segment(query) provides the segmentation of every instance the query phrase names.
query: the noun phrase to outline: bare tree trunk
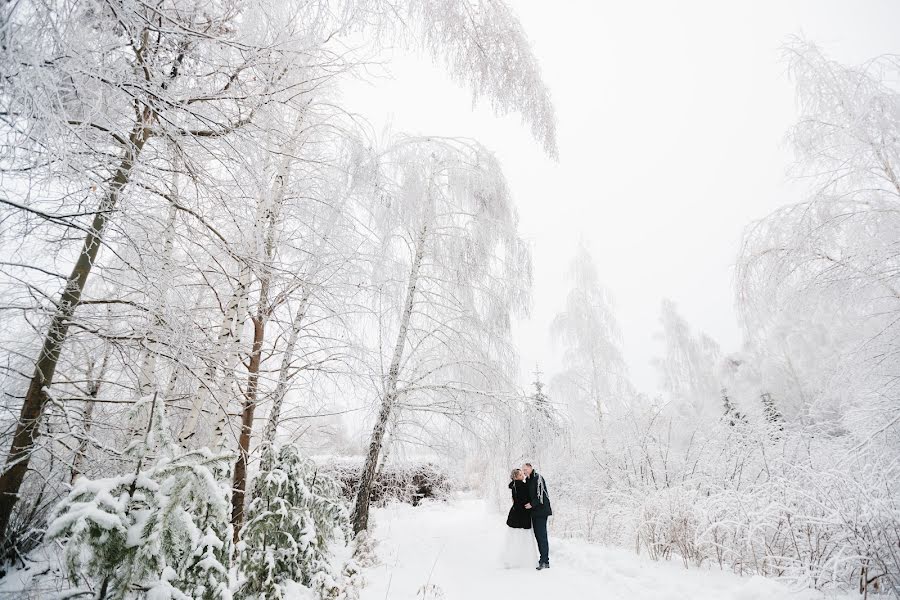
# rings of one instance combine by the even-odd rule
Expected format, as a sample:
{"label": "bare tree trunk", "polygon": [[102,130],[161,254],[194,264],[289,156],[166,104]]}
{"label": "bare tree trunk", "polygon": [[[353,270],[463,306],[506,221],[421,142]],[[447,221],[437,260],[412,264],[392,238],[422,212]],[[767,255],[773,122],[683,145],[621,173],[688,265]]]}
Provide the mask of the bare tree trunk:
{"label": "bare tree trunk", "polygon": [[111,213],[115,210],[121,193],[129,182],[132,169],[150,135],[149,123],[150,119],[149,111],[145,111],[143,121],[136,123],[130,134],[124,156],[112,179],[109,189],[99,205],[85,239],[77,261],[56,304],[56,311],[49,324],[21,410],[3,472],[0,476],[0,539],[6,539],[8,526],[28,467],[35,442],[40,435],[39,424],[48,399],[47,388],[52,384],[60,355],[73,315],[79,303],[102,242],[103,231]]}
{"label": "bare tree trunk", "polygon": [[278,381],[272,397],[272,402],[262,440],[263,445],[271,445],[275,439],[280,418],[281,411],[291,378],[290,373],[290,364],[293,359],[299,335],[302,330],[302,323],[309,305],[310,291],[307,286],[303,295],[292,322],[292,329],[282,357]]}
{"label": "bare tree trunk", "polygon": [[277,226],[280,216],[287,174],[288,163],[286,159],[281,162],[268,198],[260,200],[255,223],[260,251],[260,270],[259,275],[260,287],[256,313],[253,318],[254,334],[250,357],[247,367],[248,379],[241,419],[238,454],[233,473],[232,508],[232,518],[234,542],[239,542],[244,513],[244,506],[247,484],[247,469],[255,410],[258,403],[259,376],[266,325],[273,309],[270,295],[272,268],[278,236]]}
{"label": "bare tree trunk", "polygon": [[425,253],[425,245],[428,228],[427,222],[423,226],[417,239],[416,250],[410,273],[405,303],[395,347],[386,382],[380,410],[372,434],[368,451],[358,487],[357,494],[351,518],[355,534],[367,529],[371,491],[387,425],[392,414],[397,391],[397,382],[404,349],[406,344],[410,320],[415,302],[415,294],[419,279],[419,272]]}
{"label": "bare tree trunk", "polygon": [[265,331],[265,317],[258,314],[253,318],[254,330],[253,344],[248,367],[249,375],[245,401],[243,406],[238,457],[234,467],[232,497],[232,518],[234,542],[239,542],[244,515],[244,504],[246,492],[247,476],[247,469],[254,416],[257,403],[260,364]]}
{"label": "bare tree trunk", "polygon": [[309,307],[313,290],[313,285],[309,280],[318,270],[321,253],[338,221],[346,199],[335,207],[321,237],[314,248],[312,259],[313,263],[306,271],[306,280],[303,285],[303,291],[300,302],[292,322],[291,332],[282,358],[277,385],[272,397],[272,402],[262,440],[262,445],[268,445],[274,442],[277,432],[284,400],[292,377],[291,372],[291,364],[303,326],[303,322]]}
{"label": "bare tree trunk", "polygon": [[[170,206],[164,233],[162,258],[155,274],[148,274],[149,283],[147,291],[149,311],[152,318],[144,333],[144,342],[139,360],[136,386],[134,392],[135,409],[130,417],[132,436],[138,440],[141,436],[147,407],[147,403],[140,400],[158,392],[156,377],[157,358],[159,353],[160,340],[164,335],[164,313],[167,295],[171,282],[172,255],[174,243],[174,232],[177,214],[176,202],[174,200]],[[172,198],[177,198],[178,180],[178,168],[173,166],[174,176]],[[168,397],[165,393],[161,401],[164,405]]]}
{"label": "bare tree trunk", "polygon": [[91,399],[85,401],[85,405],[82,414],[82,426],[81,437],[74,452],[72,465],[70,471],[70,484],[74,484],[76,480],[82,473],[81,467],[87,451],[88,441],[92,425],[92,416],[95,405],[96,394],[92,394]]}

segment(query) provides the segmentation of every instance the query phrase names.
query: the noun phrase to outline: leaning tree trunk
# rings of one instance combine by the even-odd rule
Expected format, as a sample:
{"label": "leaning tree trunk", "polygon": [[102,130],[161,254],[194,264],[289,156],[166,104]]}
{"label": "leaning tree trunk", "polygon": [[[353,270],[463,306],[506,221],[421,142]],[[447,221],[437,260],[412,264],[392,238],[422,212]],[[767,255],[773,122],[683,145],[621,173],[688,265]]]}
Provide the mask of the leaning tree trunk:
{"label": "leaning tree trunk", "polygon": [[321,253],[338,221],[346,202],[344,198],[334,209],[321,237],[312,252],[313,263],[306,271],[306,280],[302,287],[302,293],[299,305],[292,321],[290,334],[282,357],[277,384],[272,396],[272,404],[268,414],[266,427],[263,434],[262,441],[263,446],[270,445],[274,442],[280,421],[282,408],[292,377],[291,365],[299,338],[303,328],[303,323],[311,301],[313,289],[313,285],[310,281],[319,268]]}
{"label": "leaning tree trunk", "polygon": [[398,335],[386,381],[381,407],[372,434],[351,517],[354,533],[358,533],[367,529],[371,491],[387,425],[392,413],[397,393],[397,383],[411,316],[415,302],[415,295],[419,279],[419,273],[425,252],[425,245],[428,228],[427,223],[422,228],[417,240],[416,251],[409,276],[407,292]]}
{"label": "leaning tree trunk", "polygon": [[308,307],[311,293],[306,285],[305,290],[292,322],[291,332],[283,354],[277,384],[273,393],[272,402],[262,440],[263,445],[270,445],[274,442],[280,420],[282,406],[287,393],[291,378],[291,364]]}
{"label": "leaning tree trunk", "polygon": [[56,310],[49,324],[21,410],[3,472],[0,476],[0,540],[6,539],[8,526],[27,470],[35,443],[40,434],[39,425],[46,405],[49,399],[47,388],[53,383],[55,372],[73,315],[79,303],[102,242],[104,229],[111,214],[116,208],[121,192],[129,182],[132,170],[144,146],[151,134],[149,127],[151,114],[146,110],[142,120],[136,124],[130,134],[123,158],[112,179],[109,189],[99,205],[86,235],[78,258],[59,298],[55,304]]}

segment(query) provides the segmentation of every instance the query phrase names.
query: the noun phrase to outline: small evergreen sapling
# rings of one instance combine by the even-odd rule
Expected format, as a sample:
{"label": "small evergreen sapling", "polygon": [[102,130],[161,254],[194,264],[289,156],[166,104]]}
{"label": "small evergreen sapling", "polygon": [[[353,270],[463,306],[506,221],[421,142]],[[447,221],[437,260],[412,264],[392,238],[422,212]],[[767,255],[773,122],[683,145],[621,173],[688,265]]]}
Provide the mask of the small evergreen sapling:
{"label": "small evergreen sapling", "polygon": [[240,547],[240,567],[244,580],[237,597],[244,599],[281,599],[286,597],[286,585],[292,581],[311,588],[320,598],[343,598],[347,596],[339,582],[342,578],[331,563],[330,542],[345,541],[349,534],[348,514],[342,499],[340,486],[334,479],[318,472],[314,463],[302,457],[295,446],[287,445],[282,447],[268,446],[263,450],[260,469],[255,481],[252,500],[247,511],[247,520],[242,532]]}
{"label": "small evergreen sapling", "polygon": [[[231,456],[213,453],[208,448],[187,452],[176,449],[168,436],[162,404],[153,400],[150,407],[149,424],[143,437],[128,450],[139,457],[135,473],[94,480],[80,477],[67,497],[57,507],[47,531],[48,540],[60,540],[65,546],[66,564],[72,581],[87,580],[98,593],[97,598],[125,599],[141,597],[178,600],[187,599],[219,600],[231,598],[229,573],[231,546],[229,489],[224,477]],[[140,415],[148,403],[146,397],[136,405],[135,414]],[[144,457],[156,455],[156,461],[144,467]]]}

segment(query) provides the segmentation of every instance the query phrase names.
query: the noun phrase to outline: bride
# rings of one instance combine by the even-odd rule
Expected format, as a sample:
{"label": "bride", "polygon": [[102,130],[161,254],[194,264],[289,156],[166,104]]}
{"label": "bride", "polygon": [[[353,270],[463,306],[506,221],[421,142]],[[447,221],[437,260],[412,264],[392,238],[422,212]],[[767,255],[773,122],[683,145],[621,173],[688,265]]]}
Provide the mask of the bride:
{"label": "bride", "polygon": [[521,469],[516,468],[511,471],[511,480],[508,487],[511,491],[512,503],[507,520],[507,529],[505,546],[503,552],[502,561],[504,568],[532,567],[536,559],[535,541],[531,529],[531,519],[530,510],[524,507],[529,501],[524,474]]}

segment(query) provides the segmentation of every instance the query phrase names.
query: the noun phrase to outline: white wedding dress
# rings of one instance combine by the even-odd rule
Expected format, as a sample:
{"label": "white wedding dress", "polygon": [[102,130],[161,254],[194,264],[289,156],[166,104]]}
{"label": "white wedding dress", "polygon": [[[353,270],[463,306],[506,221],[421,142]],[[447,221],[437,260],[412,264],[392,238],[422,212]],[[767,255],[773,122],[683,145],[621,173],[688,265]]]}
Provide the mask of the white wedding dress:
{"label": "white wedding dress", "polygon": [[527,529],[513,528],[506,526],[506,532],[501,557],[501,563],[503,567],[507,569],[518,568],[534,568],[538,558],[535,538],[531,529]]}

